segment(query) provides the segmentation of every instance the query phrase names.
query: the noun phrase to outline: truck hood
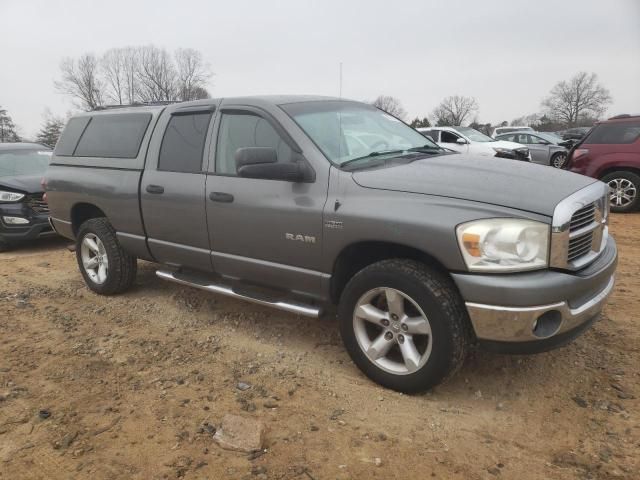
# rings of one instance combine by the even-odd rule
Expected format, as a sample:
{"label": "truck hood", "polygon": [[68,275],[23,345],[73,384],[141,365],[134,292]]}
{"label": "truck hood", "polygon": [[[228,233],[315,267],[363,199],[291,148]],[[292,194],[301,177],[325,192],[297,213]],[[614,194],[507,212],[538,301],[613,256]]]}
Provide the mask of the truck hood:
{"label": "truck hood", "polygon": [[519,209],[552,217],[556,205],[566,197],[596,181],[591,178],[546,166],[508,159],[480,157],[470,155],[454,154],[426,158],[409,163],[353,172],[353,180],[362,187],[447,197],[479,202]]}
{"label": "truck hood", "polygon": [[26,193],[37,193],[42,192],[41,182],[43,175],[27,175],[21,176],[0,177],[0,189],[5,188]]}

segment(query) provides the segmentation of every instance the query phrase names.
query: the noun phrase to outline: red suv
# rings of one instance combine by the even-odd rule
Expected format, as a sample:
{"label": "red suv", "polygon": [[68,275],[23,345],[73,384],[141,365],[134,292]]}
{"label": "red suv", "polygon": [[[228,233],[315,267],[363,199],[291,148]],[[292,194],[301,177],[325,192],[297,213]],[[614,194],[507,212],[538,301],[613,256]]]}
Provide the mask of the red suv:
{"label": "red suv", "polygon": [[597,123],[581,142],[576,145],[569,154],[567,168],[571,171],[599,179],[611,186],[610,204],[612,212],[628,212],[636,210],[640,207],[640,115],[619,115],[608,120]]}

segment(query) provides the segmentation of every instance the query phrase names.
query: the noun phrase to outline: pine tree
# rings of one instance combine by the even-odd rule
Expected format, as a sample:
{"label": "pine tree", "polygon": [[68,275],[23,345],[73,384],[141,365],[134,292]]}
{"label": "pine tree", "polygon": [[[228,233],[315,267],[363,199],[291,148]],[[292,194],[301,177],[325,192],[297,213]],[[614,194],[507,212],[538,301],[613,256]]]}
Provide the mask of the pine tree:
{"label": "pine tree", "polygon": [[37,142],[51,147],[51,148],[55,147],[59,137],[61,134],[65,124],[64,120],[58,117],[51,116],[47,116],[43,125],[36,138]]}
{"label": "pine tree", "polygon": [[5,109],[0,106],[0,143],[7,142],[20,142],[21,140],[19,136],[16,131],[16,127],[12,119]]}

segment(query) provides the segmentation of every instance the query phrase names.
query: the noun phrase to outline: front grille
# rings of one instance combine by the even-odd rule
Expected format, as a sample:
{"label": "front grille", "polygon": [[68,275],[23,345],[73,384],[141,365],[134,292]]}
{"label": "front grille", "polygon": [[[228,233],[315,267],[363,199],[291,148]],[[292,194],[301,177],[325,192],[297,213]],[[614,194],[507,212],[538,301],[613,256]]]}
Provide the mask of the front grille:
{"label": "front grille", "polygon": [[578,271],[595,261],[600,255],[607,244],[608,230],[608,187],[600,182],[596,182],[578,191],[561,201],[555,208],[552,224],[551,250],[549,264],[553,267],[563,269]]}
{"label": "front grille", "polygon": [[43,193],[36,194],[31,194],[27,196],[25,202],[34,212],[38,213],[42,213],[49,214],[49,209],[48,205],[43,199]]}
{"label": "front grille", "polygon": [[596,209],[595,202],[576,211],[573,215],[571,219],[570,226],[570,233],[580,229],[585,227],[593,223],[595,219]]}
{"label": "front grille", "polygon": [[527,148],[520,148],[515,150],[515,155],[516,159],[521,160],[527,161],[529,156],[529,149]]}
{"label": "front grille", "polygon": [[571,239],[569,243],[568,254],[567,258],[568,258],[569,263],[587,254],[591,251],[592,247],[593,239],[593,232],[589,232],[582,235]]}

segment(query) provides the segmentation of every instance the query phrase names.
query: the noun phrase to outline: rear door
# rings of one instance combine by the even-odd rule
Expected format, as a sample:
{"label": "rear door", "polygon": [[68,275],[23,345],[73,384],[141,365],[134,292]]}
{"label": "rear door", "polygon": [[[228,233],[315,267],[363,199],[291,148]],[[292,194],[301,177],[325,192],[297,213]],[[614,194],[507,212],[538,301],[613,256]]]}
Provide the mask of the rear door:
{"label": "rear door", "polygon": [[150,146],[147,163],[142,179],[140,191],[142,212],[150,251],[156,260],[161,263],[211,271],[209,238],[207,229],[205,205],[206,161],[214,108],[213,104],[194,107],[171,107],[160,119]]}

